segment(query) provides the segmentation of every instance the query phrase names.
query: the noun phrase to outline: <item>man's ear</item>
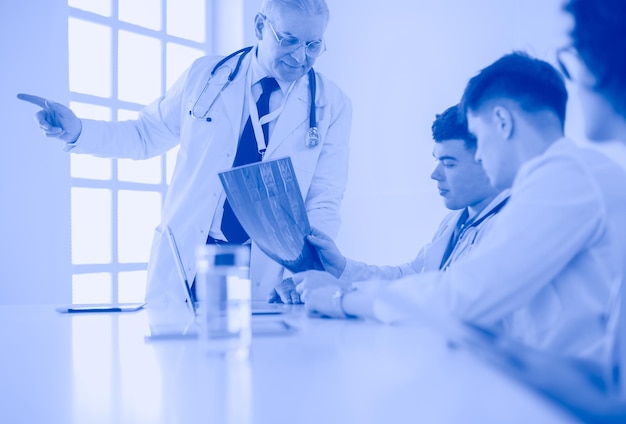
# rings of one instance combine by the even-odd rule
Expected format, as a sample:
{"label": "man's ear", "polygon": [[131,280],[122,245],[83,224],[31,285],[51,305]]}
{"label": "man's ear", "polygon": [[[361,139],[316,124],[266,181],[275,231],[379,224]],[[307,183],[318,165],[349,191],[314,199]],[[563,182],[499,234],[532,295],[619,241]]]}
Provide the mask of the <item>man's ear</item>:
{"label": "man's ear", "polygon": [[255,35],[258,40],[262,40],[263,38],[263,30],[265,22],[265,16],[260,13],[257,13],[255,17]]}
{"label": "man's ear", "polygon": [[492,111],[492,119],[495,124],[497,129],[500,133],[504,139],[509,139],[513,136],[514,126],[515,122],[514,117],[509,108],[505,106],[501,105],[496,105]]}

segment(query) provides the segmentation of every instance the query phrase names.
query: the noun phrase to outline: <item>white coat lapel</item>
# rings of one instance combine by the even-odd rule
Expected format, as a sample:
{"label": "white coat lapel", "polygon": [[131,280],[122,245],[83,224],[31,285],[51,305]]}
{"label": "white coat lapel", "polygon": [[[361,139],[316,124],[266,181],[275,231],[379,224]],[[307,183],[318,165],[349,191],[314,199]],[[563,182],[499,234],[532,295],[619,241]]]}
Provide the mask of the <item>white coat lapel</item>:
{"label": "white coat lapel", "polygon": [[[241,125],[245,94],[246,90],[246,74],[248,71],[251,61],[250,55],[254,53],[251,52],[244,58],[239,71],[235,79],[231,82],[229,86],[221,92],[221,96],[233,133],[233,139],[237,142],[240,134],[239,133]],[[229,66],[234,66],[234,64],[229,63]],[[235,61],[238,59],[231,59]]]}
{"label": "white coat lapel", "polygon": [[[296,84],[286,101],[283,109],[277,120],[271,135],[265,155],[267,157],[271,156],[272,152],[281,144],[297,129],[302,125],[308,125],[309,109],[309,100],[308,83],[305,75]],[[302,143],[305,143],[304,133],[303,131]]]}
{"label": "white coat lapel", "polygon": [[423,271],[430,271],[439,269],[443,256],[447,248],[458,221],[463,212],[463,209],[455,212],[439,231],[437,236],[429,246],[425,253]]}

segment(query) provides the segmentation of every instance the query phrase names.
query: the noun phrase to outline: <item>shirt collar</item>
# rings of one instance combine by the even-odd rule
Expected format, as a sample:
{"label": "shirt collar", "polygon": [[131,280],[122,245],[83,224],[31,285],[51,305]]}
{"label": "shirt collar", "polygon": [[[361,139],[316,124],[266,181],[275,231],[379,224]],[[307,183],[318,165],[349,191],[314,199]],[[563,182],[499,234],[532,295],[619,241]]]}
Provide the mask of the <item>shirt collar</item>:
{"label": "shirt collar", "polygon": [[479,219],[486,214],[499,205],[503,201],[509,197],[511,192],[510,188],[508,188],[503,190],[493,198],[491,202],[486,206],[477,214],[472,213],[468,207],[464,209],[468,211],[468,221],[474,221]]}

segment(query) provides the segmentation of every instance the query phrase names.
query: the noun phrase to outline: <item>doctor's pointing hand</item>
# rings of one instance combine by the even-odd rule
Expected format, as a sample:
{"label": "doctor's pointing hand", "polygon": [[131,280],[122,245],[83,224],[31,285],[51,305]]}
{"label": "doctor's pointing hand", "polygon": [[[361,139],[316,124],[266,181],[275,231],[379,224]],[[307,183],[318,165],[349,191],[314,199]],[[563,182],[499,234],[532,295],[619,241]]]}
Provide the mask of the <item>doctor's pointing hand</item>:
{"label": "doctor's pointing hand", "polygon": [[35,119],[37,123],[47,137],[53,137],[69,143],[75,142],[78,138],[82,130],[82,124],[80,119],[67,107],[63,105],[38,96],[21,93],[17,95],[18,99],[35,104],[42,109],[35,114]]}

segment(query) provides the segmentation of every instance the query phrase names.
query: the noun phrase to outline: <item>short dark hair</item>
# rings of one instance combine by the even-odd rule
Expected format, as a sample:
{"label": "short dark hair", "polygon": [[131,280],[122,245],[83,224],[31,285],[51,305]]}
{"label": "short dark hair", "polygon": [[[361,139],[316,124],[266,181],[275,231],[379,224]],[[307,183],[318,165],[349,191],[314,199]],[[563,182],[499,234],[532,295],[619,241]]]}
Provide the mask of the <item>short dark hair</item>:
{"label": "short dark hair", "polygon": [[457,104],[447,109],[441,114],[437,114],[432,126],[432,136],[435,142],[439,143],[447,140],[458,139],[464,140],[467,148],[472,148],[476,146],[476,139],[468,130],[465,116],[459,113],[459,105]]}
{"label": "short dark hair", "polygon": [[514,52],[503,56],[492,64],[482,70],[469,81],[465,89],[461,103],[462,113],[466,114],[468,110],[476,111],[487,102],[494,99],[503,98],[510,99],[518,104],[524,111],[531,112],[548,109],[554,112],[561,121],[561,126],[564,125],[567,101],[568,95],[563,78],[557,70],[547,62],[534,58],[523,52]]}
{"label": "short dark hair", "polygon": [[626,2],[622,0],[570,0],[563,8],[573,16],[575,23],[571,33],[572,43],[581,58],[598,82],[595,89],[607,99],[621,116],[626,117]]}

